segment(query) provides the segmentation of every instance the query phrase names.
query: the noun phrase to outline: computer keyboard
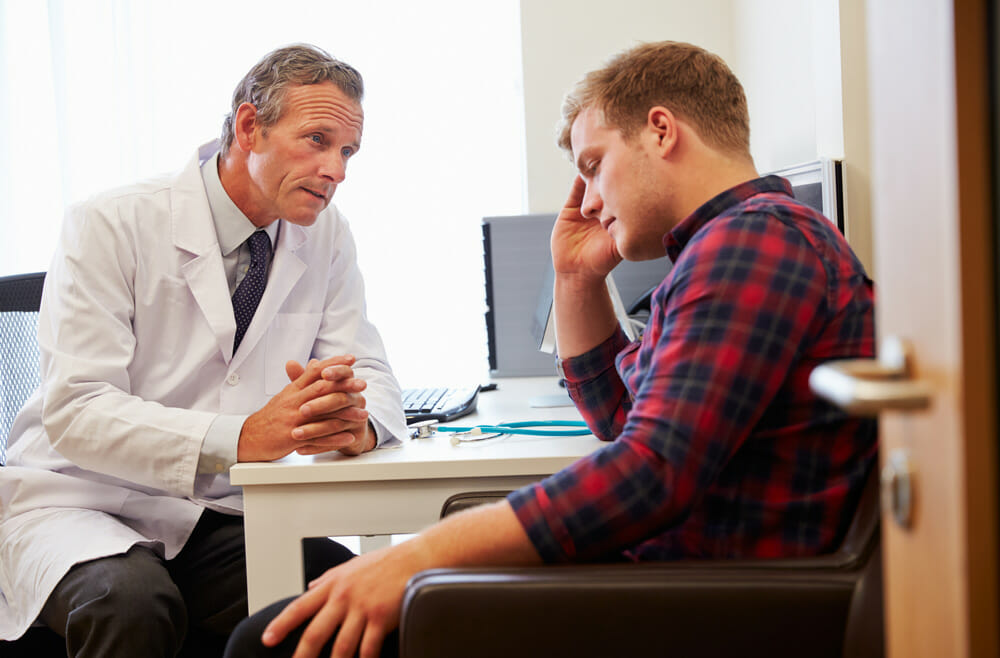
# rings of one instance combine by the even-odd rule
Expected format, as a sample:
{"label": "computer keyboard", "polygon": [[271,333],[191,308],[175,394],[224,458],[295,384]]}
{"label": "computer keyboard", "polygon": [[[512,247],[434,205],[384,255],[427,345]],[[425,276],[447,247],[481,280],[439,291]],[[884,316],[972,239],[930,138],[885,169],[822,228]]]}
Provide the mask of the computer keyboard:
{"label": "computer keyboard", "polygon": [[466,388],[443,387],[409,388],[402,390],[402,400],[405,415],[408,423],[429,420],[435,420],[439,422],[446,422],[474,412],[480,387],[475,386]]}

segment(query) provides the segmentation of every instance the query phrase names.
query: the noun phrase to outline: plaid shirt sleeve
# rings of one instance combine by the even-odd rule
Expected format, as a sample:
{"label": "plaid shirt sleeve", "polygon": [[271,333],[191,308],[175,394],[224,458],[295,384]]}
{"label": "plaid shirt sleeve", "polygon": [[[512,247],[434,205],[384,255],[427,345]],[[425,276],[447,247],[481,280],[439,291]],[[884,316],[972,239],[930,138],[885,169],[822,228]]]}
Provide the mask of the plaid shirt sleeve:
{"label": "plaid shirt sleeve", "polygon": [[590,429],[600,440],[613,441],[622,431],[631,407],[631,396],[615,369],[616,357],[630,345],[620,326],[617,332],[602,343],[585,354],[561,361],[564,378],[567,390]]}
{"label": "plaid shirt sleeve", "polygon": [[[545,561],[594,560],[615,555],[684,521],[741,446],[788,377],[804,343],[824,321],[829,277],[817,252],[796,228],[762,214],[745,213],[717,218],[686,245],[665,283],[655,292],[651,319],[641,343],[625,346],[623,335],[616,335],[587,354],[563,362],[570,392],[595,434],[614,442],[537,484],[512,493],[508,498],[531,541]],[[624,348],[617,358],[621,376],[613,366],[615,353]]]}

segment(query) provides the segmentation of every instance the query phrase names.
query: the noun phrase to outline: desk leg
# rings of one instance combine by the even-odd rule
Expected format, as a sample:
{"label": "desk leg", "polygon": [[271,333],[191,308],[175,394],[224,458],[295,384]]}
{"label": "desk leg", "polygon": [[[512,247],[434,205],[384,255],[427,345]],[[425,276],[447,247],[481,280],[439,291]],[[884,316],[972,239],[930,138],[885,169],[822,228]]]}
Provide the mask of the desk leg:
{"label": "desk leg", "polygon": [[[302,535],[294,531],[288,531],[288,517],[281,517],[281,509],[272,509],[252,491],[252,487],[244,487],[246,562],[248,578],[248,605],[251,614],[280,599],[303,592],[303,559],[301,543]],[[274,531],[278,527],[283,528],[282,532]]]}

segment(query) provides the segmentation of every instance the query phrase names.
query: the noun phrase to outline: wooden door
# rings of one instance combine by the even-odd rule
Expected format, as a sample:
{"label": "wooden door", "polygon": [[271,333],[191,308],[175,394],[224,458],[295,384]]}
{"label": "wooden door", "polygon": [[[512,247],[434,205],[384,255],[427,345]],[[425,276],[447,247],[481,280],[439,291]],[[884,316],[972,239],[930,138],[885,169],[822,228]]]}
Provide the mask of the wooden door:
{"label": "wooden door", "polygon": [[880,417],[882,463],[892,454],[909,454],[915,493],[911,527],[906,530],[883,513],[887,655],[895,658],[996,656],[998,652],[998,535],[995,286],[990,148],[989,78],[986,0],[867,0],[871,132],[873,236],[879,337],[898,336],[913,345],[915,376],[932,385],[932,401],[927,410],[883,412]]}

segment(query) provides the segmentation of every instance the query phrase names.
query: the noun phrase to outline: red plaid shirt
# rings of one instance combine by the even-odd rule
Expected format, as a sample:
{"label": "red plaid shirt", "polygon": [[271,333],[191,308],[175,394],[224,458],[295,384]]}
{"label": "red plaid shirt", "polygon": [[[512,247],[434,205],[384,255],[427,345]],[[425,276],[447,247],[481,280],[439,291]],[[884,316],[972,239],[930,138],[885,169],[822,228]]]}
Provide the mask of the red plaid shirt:
{"label": "red plaid shirt", "polygon": [[533,544],[546,562],[613,559],[652,560],[710,557],[769,557],[820,554],[834,549],[846,530],[878,447],[875,421],[853,419],[811,393],[807,376],[816,365],[832,359],[874,357],[874,299],[872,282],[842,236],[826,218],[794,200],[786,180],[770,176],[737,186],[708,201],[664,238],[673,267],[653,296],[651,317],[641,341],[630,345],[620,332],[589,352],[562,362],[569,392],[596,436],[612,443],[541,482],[512,493],[508,498]]}

